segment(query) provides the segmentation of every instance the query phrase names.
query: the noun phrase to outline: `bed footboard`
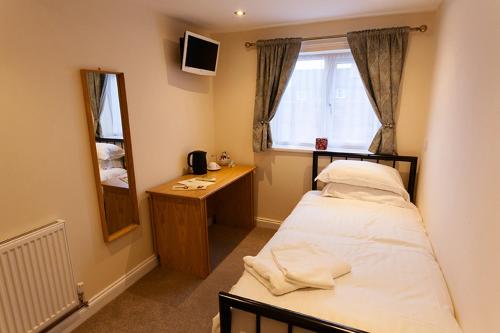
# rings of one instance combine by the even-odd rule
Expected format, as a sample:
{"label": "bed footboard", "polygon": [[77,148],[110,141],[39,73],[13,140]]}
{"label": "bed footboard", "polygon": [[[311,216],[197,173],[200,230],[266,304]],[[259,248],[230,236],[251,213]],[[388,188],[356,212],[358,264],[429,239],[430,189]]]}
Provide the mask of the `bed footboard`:
{"label": "bed footboard", "polygon": [[347,332],[354,333],[367,333],[367,332],[340,324],[331,322],[282,308],[263,303],[224,292],[219,292],[219,303],[220,329],[221,333],[231,333],[231,326],[232,321],[231,308],[237,309],[254,314],[256,319],[256,333],[260,333],[261,328],[260,323],[261,317],[272,319],[287,324],[289,333],[291,333],[294,327],[298,327],[316,332],[327,333],[343,333]]}

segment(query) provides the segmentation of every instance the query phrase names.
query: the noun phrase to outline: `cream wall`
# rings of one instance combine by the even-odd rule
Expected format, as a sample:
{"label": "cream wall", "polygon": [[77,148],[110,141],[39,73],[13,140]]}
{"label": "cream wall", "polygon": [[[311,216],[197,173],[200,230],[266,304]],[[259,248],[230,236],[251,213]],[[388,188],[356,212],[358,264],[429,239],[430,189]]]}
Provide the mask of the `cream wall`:
{"label": "cream wall", "polygon": [[[145,190],[181,173],[184,166],[186,153],[196,148],[213,151],[214,139],[211,80],[180,72],[178,39],[186,28],[185,24],[164,18],[147,9],[119,0],[66,1],[62,0],[18,0],[0,2],[0,110],[2,117],[0,124],[0,206],[0,240],[5,239],[60,218],[67,219],[70,248],[77,281],[85,281],[86,297],[91,297],[152,254],[152,241]],[[84,68],[99,68],[125,72],[140,212],[141,228],[110,244],[105,244],[102,239],[95,188],[93,178],[79,69]]]}
{"label": "cream wall", "polygon": [[406,25],[417,26],[424,24],[430,25],[427,33],[411,33],[406,65],[402,84],[400,108],[397,131],[399,154],[419,155],[422,149],[427,117],[430,90],[429,85],[433,69],[434,51],[434,13],[422,14],[398,15],[355,19],[300,25],[287,26],[244,32],[219,34],[214,37],[221,41],[218,72],[214,84],[215,139],[217,151],[227,150],[238,163],[255,163],[258,167],[256,180],[257,188],[257,216],[281,220],[285,218],[301,197],[311,186],[311,153],[270,152],[254,154],[252,150],[252,128],[256,73],[256,48],[246,49],[243,45],[245,41],[254,41],[260,39],[297,36],[302,37],[340,34],[355,30]]}
{"label": "cream wall", "polygon": [[419,206],[453,298],[458,318],[465,332],[497,332],[500,309],[500,267],[499,263],[500,243],[500,212],[498,206],[500,198],[500,177],[498,172],[500,145],[500,87],[498,82],[500,77],[500,19],[500,2],[493,0],[472,1],[464,0],[446,1],[440,11],[440,22],[437,46],[436,69],[433,79],[432,99],[426,148],[421,169],[419,192]]}

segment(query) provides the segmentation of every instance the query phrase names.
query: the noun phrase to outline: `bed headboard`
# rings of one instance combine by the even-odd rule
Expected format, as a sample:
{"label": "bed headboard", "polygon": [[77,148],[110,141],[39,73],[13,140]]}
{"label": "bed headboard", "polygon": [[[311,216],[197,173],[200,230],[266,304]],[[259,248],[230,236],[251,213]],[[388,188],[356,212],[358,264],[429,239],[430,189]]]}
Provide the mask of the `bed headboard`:
{"label": "bed headboard", "polygon": [[392,162],[392,167],[396,167],[396,162],[403,162],[410,163],[408,182],[407,190],[410,196],[411,201],[415,202],[415,188],[417,167],[418,157],[412,156],[385,155],[369,154],[365,154],[342,152],[320,151],[314,151],[313,154],[312,181],[312,190],[317,190],[317,183],[315,180],[318,174],[318,161],[320,157],[328,157],[331,163],[335,159],[346,159],[367,160],[376,161],[376,163],[380,163],[380,161],[388,161]]}
{"label": "bed headboard", "polygon": [[95,142],[106,143],[108,143],[116,145],[122,148],[124,148],[124,139],[122,138],[104,138],[95,136]]}

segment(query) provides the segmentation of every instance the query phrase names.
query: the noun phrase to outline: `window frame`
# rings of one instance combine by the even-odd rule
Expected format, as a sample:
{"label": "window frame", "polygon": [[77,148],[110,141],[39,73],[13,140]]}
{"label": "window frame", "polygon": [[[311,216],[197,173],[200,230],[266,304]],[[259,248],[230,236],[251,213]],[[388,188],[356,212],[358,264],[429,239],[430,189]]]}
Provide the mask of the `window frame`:
{"label": "window frame", "polygon": [[[347,51],[351,51],[346,37],[345,38],[314,40],[302,42],[300,54],[317,55],[323,54],[342,53]],[[267,150],[278,152],[309,154],[317,149],[313,146],[281,145],[273,142],[273,146]],[[341,152],[371,154],[367,149],[331,147],[333,148],[328,148],[328,151]]]}

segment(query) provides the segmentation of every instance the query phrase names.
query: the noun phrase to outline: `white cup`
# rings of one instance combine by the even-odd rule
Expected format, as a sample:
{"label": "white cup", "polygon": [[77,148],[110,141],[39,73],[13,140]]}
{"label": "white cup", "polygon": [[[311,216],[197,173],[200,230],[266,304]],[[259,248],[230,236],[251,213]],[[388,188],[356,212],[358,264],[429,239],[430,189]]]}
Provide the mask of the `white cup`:
{"label": "white cup", "polygon": [[208,167],[209,170],[213,170],[218,169],[221,167],[215,162],[209,162]]}

